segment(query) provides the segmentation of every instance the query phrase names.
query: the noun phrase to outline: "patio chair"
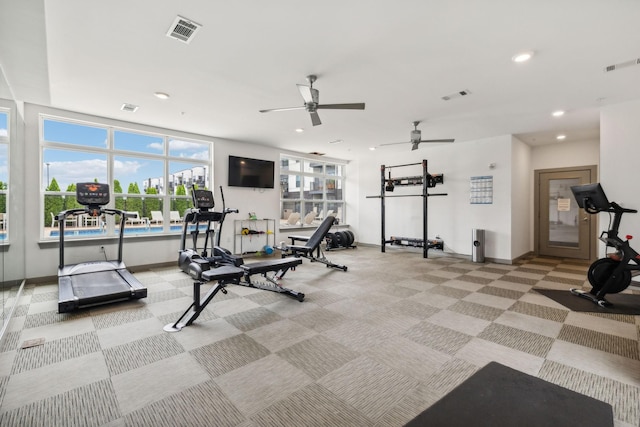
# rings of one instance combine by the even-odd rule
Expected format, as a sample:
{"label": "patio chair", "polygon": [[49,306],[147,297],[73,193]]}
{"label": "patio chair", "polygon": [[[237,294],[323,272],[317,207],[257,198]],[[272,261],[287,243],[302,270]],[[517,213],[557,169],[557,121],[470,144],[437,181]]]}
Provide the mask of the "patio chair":
{"label": "patio chair", "polygon": [[[76,226],[77,224],[77,217],[73,216],[67,216],[65,220],[65,227],[68,226]],[[51,219],[51,227],[53,228],[58,227],[58,219],[56,219],[56,215],[55,215],[51,212],[50,211]]]}
{"label": "patio chair", "polygon": [[138,212],[136,211],[129,211],[125,213],[127,214],[126,223],[128,225],[141,225],[139,224],[147,225],[148,219],[149,218],[140,217]]}
{"label": "patio chair", "polygon": [[287,220],[287,224],[290,225],[296,225],[300,220],[300,213],[296,212],[294,212],[290,214]]}
{"label": "patio chair", "polygon": [[306,215],[305,216],[303,220],[305,225],[311,225],[316,218],[316,214],[313,210]]}
{"label": "patio chair", "polygon": [[179,211],[170,211],[170,222],[173,224],[177,224],[182,222],[182,218],[180,215]]}
{"label": "patio chair", "polygon": [[155,224],[162,224],[164,221],[163,216],[161,211],[152,211],[150,212],[151,216],[150,223]]}

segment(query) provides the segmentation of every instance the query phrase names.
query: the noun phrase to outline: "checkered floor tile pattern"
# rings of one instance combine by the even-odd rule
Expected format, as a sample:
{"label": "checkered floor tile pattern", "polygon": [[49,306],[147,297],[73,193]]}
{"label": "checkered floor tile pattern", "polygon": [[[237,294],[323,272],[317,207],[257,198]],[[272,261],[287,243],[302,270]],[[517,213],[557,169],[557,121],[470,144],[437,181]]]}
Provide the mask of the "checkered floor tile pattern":
{"label": "checkered floor tile pattern", "polygon": [[[226,295],[219,293],[194,324],[176,333],[163,332],[163,326],[176,320],[192,301],[192,280],[175,266],[135,272],[136,277],[149,288],[147,299],[101,306],[68,314],[57,314],[57,283],[26,285],[0,347],[0,426],[243,426],[402,426],[492,360],[613,405],[616,427],[640,426],[640,316],[574,312],[536,292],[535,288],[564,289],[585,286],[587,263],[565,259],[531,258],[515,265],[479,264],[433,251],[427,260],[417,251],[364,247],[326,253],[332,261],[349,266],[347,273],[307,261],[283,278],[282,285],[306,294],[302,303],[281,294],[230,284]],[[23,348],[30,340],[40,340],[40,345]]]}

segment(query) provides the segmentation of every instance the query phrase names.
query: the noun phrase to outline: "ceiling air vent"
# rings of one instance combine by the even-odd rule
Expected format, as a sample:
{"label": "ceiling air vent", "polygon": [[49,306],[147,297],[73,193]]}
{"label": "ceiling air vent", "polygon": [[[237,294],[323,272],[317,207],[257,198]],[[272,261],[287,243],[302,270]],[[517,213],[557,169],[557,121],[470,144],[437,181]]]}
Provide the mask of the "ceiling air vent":
{"label": "ceiling air vent", "polygon": [[168,37],[175,39],[188,44],[192,39],[197,30],[202,27],[201,25],[183,17],[177,16],[173,23],[170,27],[167,33]]}
{"label": "ceiling air vent", "polygon": [[464,96],[471,94],[472,93],[468,90],[463,90],[446,96],[443,96],[441,99],[448,101],[452,99]]}
{"label": "ceiling air vent", "polygon": [[604,72],[609,72],[614,71],[619,69],[637,65],[640,65],[640,58],[636,58],[638,59],[635,59],[616,64],[610,65],[604,68]]}
{"label": "ceiling air vent", "polygon": [[123,105],[122,103],[121,110],[123,111],[132,112],[136,112],[139,107],[135,105],[126,103],[124,103]]}

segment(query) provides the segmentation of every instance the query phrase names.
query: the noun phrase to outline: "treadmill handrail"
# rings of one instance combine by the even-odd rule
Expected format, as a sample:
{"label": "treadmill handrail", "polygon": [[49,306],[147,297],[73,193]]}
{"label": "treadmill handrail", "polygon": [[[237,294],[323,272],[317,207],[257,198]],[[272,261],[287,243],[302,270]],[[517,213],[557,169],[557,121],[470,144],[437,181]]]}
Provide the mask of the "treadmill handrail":
{"label": "treadmill handrail", "polygon": [[122,260],[124,230],[127,218],[135,216],[135,213],[127,212],[119,209],[99,207],[99,210],[88,206],[85,208],[75,208],[62,211],[55,216],[55,219],[58,220],[59,228],[59,269],[62,269],[64,265],[64,235],[65,221],[66,217],[73,215],[85,213],[99,212],[97,216],[104,214],[113,215],[120,215],[120,225],[117,262],[121,264]]}
{"label": "treadmill handrail", "polygon": [[[58,213],[55,217],[57,219],[62,219],[68,216],[77,214],[88,213],[94,212],[95,210],[89,207],[84,208],[75,208],[62,211]],[[107,208],[99,208],[99,212],[97,216],[104,214],[115,215],[122,215],[127,218],[135,216],[135,212],[131,212],[125,211],[119,209]]]}

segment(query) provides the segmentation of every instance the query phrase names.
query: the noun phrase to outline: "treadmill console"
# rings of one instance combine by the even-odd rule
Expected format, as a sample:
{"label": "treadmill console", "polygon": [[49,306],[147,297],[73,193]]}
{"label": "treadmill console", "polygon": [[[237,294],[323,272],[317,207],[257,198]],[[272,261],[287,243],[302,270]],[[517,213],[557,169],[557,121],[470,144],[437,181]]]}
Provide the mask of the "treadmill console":
{"label": "treadmill console", "polygon": [[213,192],[208,190],[197,190],[193,189],[192,192],[193,203],[195,208],[202,210],[208,210],[214,207],[215,203],[214,202]]}
{"label": "treadmill console", "polygon": [[109,186],[108,184],[91,182],[85,183],[76,183],[76,196],[77,202],[85,206],[103,206],[108,204],[110,199]]}

